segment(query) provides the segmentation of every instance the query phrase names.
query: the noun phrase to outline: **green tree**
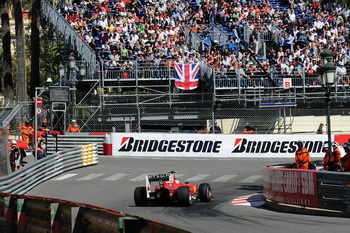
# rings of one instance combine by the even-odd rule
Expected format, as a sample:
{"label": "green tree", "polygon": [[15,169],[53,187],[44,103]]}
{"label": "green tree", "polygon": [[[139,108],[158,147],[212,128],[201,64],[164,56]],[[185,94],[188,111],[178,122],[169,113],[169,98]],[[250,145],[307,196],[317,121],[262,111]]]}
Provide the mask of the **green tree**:
{"label": "green tree", "polygon": [[[11,45],[10,25],[9,20],[10,22],[9,13],[9,6],[7,1],[1,0],[0,3],[1,22],[2,28],[2,37],[3,59],[3,80],[0,80],[0,91],[5,93],[4,94],[5,104],[13,104],[13,95],[14,97],[13,88],[13,83],[12,68]],[[1,84],[4,83],[4,85]]]}
{"label": "green tree", "polygon": [[26,70],[25,53],[25,38],[24,29],[23,16],[22,5],[21,0],[12,0],[14,11],[15,24],[16,40],[17,63],[17,78],[16,93],[16,97],[17,101],[25,101],[28,99],[27,94]]}
{"label": "green tree", "polygon": [[40,30],[39,32],[40,24],[40,6],[41,8],[40,0],[33,0],[32,3],[32,12],[31,33],[31,69],[30,96],[33,97],[35,96],[35,87],[41,86],[40,85]]}

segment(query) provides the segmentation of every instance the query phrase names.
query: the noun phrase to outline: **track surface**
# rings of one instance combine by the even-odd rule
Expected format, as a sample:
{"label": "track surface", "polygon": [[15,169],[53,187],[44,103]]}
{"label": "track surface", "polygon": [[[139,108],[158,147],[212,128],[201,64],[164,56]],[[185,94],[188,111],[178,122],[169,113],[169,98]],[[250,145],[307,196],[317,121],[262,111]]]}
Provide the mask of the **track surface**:
{"label": "track surface", "polygon": [[[269,164],[286,163],[291,163],[294,159],[261,158],[241,159],[243,158],[222,159],[178,158],[168,159],[164,158],[112,157],[100,156],[98,165],[70,171],[43,183],[26,194],[31,195],[49,197],[81,202],[116,210],[169,224],[196,233],[227,233],[242,232],[247,233],[274,232],[278,233],[291,232],[317,233],[326,230],[333,232],[347,232],[350,226],[348,219],[342,218],[289,214],[276,212],[260,208],[231,204],[232,200],[238,197],[262,192],[262,167]],[[190,181],[194,183],[210,183],[215,197],[213,201],[209,203],[195,202],[191,207],[180,207],[176,206],[164,207],[135,207],[133,200],[133,194],[135,187],[145,185],[145,174],[156,173],[165,173],[170,170],[178,171],[180,181]]]}

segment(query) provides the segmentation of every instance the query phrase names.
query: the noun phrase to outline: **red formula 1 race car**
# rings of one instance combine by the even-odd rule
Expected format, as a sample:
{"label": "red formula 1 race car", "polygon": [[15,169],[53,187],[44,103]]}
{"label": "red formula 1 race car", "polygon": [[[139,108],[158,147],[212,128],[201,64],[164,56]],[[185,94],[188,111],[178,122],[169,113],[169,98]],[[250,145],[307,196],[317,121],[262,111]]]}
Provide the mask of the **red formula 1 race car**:
{"label": "red formula 1 race car", "polygon": [[[134,201],[136,206],[145,206],[149,204],[158,204],[162,205],[171,204],[177,204],[183,206],[187,206],[191,205],[193,200],[199,200],[202,202],[210,202],[214,197],[212,193],[210,185],[207,183],[203,183],[199,185],[193,184],[186,182],[179,182],[176,178],[175,171],[171,171],[167,174],[147,175],[146,178],[146,187],[139,187],[135,188],[134,195]],[[151,183],[157,181],[158,183],[154,188],[153,193],[151,190]]]}

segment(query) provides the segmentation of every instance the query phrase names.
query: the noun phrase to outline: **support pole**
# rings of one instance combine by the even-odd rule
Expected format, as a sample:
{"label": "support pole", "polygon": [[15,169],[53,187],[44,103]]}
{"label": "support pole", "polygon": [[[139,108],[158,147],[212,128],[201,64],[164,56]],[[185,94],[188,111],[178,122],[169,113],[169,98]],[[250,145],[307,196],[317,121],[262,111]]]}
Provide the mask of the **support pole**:
{"label": "support pole", "polygon": [[[331,129],[330,111],[330,97],[331,87],[328,85],[326,85],[326,97],[327,113],[327,125],[328,143],[328,153],[329,151],[328,157],[329,155],[328,163],[331,164],[332,162],[332,154],[333,150],[332,146]],[[331,166],[329,166],[329,170],[333,170],[333,165]]]}

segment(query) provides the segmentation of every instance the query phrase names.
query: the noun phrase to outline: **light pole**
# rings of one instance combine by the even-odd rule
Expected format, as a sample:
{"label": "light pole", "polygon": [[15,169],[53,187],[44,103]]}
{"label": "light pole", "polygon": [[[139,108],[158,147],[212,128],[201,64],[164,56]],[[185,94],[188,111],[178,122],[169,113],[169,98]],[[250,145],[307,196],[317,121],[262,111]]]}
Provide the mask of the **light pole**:
{"label": "light pole", "polygon": [[[335,82],[335,70],[336,68],[332,62],[333,58],[333,53],[328,49],[324,49],[321,54],[322,64],[320,75],[321,84],[325,90],[325,96],[326,94],[325,102],[326,100],[327,118],[327,124],[328,144],[328,148],[329,164],[331,164],[332,160],[332,153],[333,147],[332,149],[331,130],[330,110],[330,106],[331,98],[330,98],[332,86]],[[329,168],[331,171],[333,166],[329,166]]]}
{"label": "light pole", "polygon": [[[48,88],[46,87],[35,87],[34,108],[35,108],[34,119],[34,146],[33,144],[34,152],[34,156],[36,161],[37,159],[37,155],[38,137],[38,132],[37,134],[38,128],[38,105],[38,99],[44,92],[48,90]],[[47,85],[49,86],[52,82],[52,80],[50,76],[49,76],[46,81]]]}
{"label": "light pole", "polygon": [[[79,72],[79,76],[84,77],[86,74],[86,68],[85,63],[81,62],[78,68],[76,65],[76,61],[74,57],[70,56],[68,59],[69,75],[69,80],[65,79],[64,85],[65,85],[69,84],[71,93],[73,108],[72,115],[72,119],[76,119],[76,85],[78,81],[76,77],[77,76],[77,72]],[[64,65],[60,64],[58,68],[60,79],[60,85],[61,87],[62,83],[61,79],[65,77],[66,77],[67,74],[66,69]],[[67,84],[66,80],[67,81],[69,82]]]}
{"label": "light pole", "polygon": [[62,86],[62,78],[64,78],[66,72],[65,67],[65,66],[60,63],[58,67],[59,75],[60,79],[59,80],[59,86]]}

